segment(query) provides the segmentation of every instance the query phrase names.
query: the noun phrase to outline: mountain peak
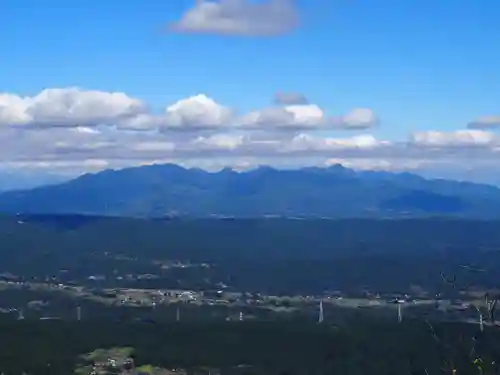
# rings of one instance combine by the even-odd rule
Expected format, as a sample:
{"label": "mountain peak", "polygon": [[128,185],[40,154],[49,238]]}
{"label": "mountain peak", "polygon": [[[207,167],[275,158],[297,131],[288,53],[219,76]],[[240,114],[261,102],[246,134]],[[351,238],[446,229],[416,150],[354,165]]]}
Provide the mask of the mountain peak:
{"label": "mountain peak", "polygon": [[500,189],[490,186],[443,180],[427,180],[419,176],[408,173],[372,172],[355,171],[338,164],[325,168],[311,167],[294,170],[293,173],[263,165],[254,170],[238,173],[227,167],[217,172],[209,173],[197,168],[187,169],[175,164],[156,164],[84,175],[66,183],[18,192],[8,192],[0,195],[0,212],[8,213],[51,214],[84,214],[159,217],[169,212],[198,217],[228,216],[237,217],[261,217],[270,215],[337,218],[356,217],[384,218],[413,217],[433,215],[479,218],[500,217]]}

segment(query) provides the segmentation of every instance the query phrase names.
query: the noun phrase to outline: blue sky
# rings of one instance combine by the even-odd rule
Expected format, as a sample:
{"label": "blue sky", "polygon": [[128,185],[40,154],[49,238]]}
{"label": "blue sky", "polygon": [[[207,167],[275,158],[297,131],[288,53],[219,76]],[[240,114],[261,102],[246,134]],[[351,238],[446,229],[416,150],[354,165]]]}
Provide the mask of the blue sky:
{"label": "blue sky", "polygon": [[[466,129],[467,123],[483,116],[500,116],[500,24],[498,20],[500,2],[489,0],[404,0],[301,0],[294,4],[300,17],[300,25],[278,36],[246,36],[204,32],[169,32],[168,25],[179,20],[194,5],[194,1],[140,1],[91,0],[76,2],[57,0],[3,0],[0,4],[0,32],[3,50],[0,74],[0,91],[20,96],[33,96],[47,88],[79,87],[106,92],[119,91],[145,102],[158,111],[178,100],[202,93],[226,106],[246,112],[270,106],[275,92],[299,92],[336,117],[356,108],[371,108],[380,120],[380,125],[368,131],[376,138],[391,141],[406,141],[411,133],[427,131],[452,132]],[[327,136],[349,137],[368,132],[346,132],[330,129],[320,134]]]}

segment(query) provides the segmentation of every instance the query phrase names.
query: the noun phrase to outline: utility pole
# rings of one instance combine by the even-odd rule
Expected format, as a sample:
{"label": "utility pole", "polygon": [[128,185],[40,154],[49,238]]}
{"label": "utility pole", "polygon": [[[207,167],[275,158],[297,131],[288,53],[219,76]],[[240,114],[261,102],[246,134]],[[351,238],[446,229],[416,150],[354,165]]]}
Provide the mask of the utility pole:
{"label": "utility pole", "polygon": [[479,319],[479,323],[480,331],[483,332],[484,330],[484,318],[483,313],[480,307],[479,306],[475,306],[476,309],[478,313]]}

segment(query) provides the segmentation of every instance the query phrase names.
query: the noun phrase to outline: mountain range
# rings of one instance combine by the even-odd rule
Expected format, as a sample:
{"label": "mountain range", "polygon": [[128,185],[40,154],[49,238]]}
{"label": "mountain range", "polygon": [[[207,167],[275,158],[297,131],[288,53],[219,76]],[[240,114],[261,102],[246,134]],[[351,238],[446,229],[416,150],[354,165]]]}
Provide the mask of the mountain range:
{"label": "mountain range", "polygon": [[430,180],[410,173],[360,172],[337,165],[326,168],[311,167],[294,170],[279,170],[265,166],[246,172],[237,172],[227,168],[213,173],[196,168],[188,169],[172,164],[162,164],[105,171],[83,175],[67,182],[25,190],[11,191],[0,194],[0,212],[10,214],[75,214],[150,217],[180,216],[199,217],[253,217],[270,216],[343,218],[352,217],[385,218],[442,216],[477,218],[500,218],[500,188],[488,185],[446,180]]}

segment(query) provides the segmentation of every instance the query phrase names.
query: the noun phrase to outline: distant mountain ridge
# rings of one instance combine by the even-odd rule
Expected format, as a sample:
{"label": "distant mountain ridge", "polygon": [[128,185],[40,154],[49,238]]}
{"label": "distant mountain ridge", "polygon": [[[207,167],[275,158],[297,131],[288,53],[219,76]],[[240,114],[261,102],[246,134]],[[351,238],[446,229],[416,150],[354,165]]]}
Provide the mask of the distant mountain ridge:
{"label": "distant mountain ridge", "polygon": [[204,217],[250,217],[273,216],[343,218],[353,217],[384,218],[443,216],[475,218],[500,218],[500,188],[487,185],[445,180],[429,180],[411,173],[360,172],[337,165],[326,168],[310,167],[294,170],[279,170],[265,166],[246,172],[236,172],[227,168],[213,174],[200,169],[186,169],[173,164],[164,164],[103,171],[98,173],[83,175],[70,181],[55,185],[0,194],[0,213],[45,214],[77,214],[151,217],[177,216]]}

